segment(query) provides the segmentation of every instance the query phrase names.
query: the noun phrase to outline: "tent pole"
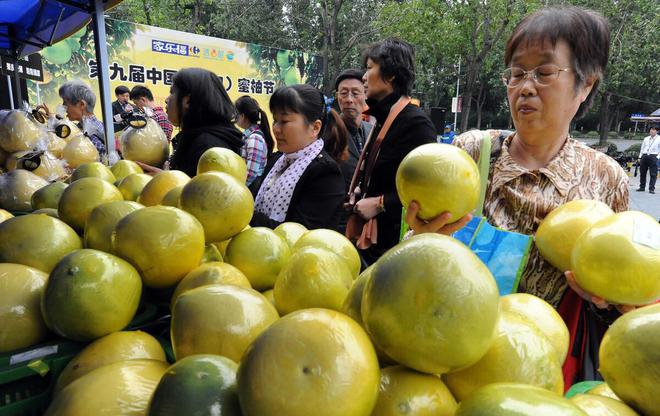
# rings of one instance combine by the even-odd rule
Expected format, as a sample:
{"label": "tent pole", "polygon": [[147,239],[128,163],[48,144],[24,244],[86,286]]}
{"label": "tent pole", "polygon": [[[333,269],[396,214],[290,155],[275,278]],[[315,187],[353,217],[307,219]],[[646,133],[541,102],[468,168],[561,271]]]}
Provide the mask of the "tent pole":
{"label": "tent pole", "polygon": [[14,79],[16,91],[16,95],[17,99],[16,108],[21,109],[23,108],[23,99],[22,95],[20,79],[19,74],[19,61],[17,58],[14,62]]}
{"label": "tent pole", "polygon": [[9,94],[11,109],[16,109],[15,105],[14,104],[13,90],[12,86],[11,77],[8,73],[8,75],[6,75],[7,79],[8,90]]}
{"label": "tent pole", "polygon": [[100,102],[102,109],[106,140],[106,148],[109,156],[116,150],[114,137],[113,120],[111,109],[111,103],[109,71],[109,62],[107,50],[107,41],[105,28],[104,9],[103,0],[95,0],[92,18],[96,56],[98,79],[100,95]]}

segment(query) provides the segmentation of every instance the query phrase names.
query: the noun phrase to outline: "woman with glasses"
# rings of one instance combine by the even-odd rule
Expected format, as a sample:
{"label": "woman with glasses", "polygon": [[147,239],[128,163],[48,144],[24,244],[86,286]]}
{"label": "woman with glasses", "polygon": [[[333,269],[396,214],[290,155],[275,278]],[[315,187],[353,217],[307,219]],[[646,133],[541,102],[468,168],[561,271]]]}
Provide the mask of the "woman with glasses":
{"label": "woman with glasses", "polygon": [[[526,17],[515,29],[506,46],[503,79],[516,132],[507,138],[493,134],[489,179],[484,206],[484,215],[492,225],[511,231],[533,235],[539,224],[550,211],[571,200],[590,199],[604,202],[616,212],[628,210],[628,179],[622,168],[611,158],[571,138],[569,132],[570,122],[586,113],[595,95],[608,60],[610,34],[607,21],[597,13],[575,7],[555,7],[542,9]],[[607,304],[582,291],[571,278],[552,266],[533,248],[518,289],[542,298],[557,308],[571,330],[571,343],[579,333],[584,344],[571,349],[564,372],[568,387],[577,379],[596,379],[598,342],[606,326],[602,320],[609,311],[602,311],[595,306],[609,308]],[[415,217],[418,206],[410,209],[407,220],[416,233],[432,231],[445,232],[450,226],[442,215],[426,225]],[[474,131],[459,136],[454,143],[478,160],[484,132]]]}

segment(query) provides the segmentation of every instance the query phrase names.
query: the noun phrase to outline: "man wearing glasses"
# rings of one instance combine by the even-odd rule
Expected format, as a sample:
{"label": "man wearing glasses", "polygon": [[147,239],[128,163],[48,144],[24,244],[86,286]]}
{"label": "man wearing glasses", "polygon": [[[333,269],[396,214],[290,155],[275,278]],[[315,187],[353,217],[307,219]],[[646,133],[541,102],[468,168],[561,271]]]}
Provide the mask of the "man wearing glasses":
{"label": "man wearing glasses", "polygon": [[[359,158],[367,138],[373,126],[373,124],[363,120],[363,112],[366,108],[366,98],[364,86],[362,79],[364,72],[357,69],[348,69],[340,73],[335,82],[335,90],[337,101],[339,105],[341,116],[350,134],[348,145],[349,154],[348,159],[340,164],[340,168],[342,172],[346,185],[346,189],[348,189]],[[340,220],[340,232],[344,233],[348,212],[342,212],[342,217]]]}

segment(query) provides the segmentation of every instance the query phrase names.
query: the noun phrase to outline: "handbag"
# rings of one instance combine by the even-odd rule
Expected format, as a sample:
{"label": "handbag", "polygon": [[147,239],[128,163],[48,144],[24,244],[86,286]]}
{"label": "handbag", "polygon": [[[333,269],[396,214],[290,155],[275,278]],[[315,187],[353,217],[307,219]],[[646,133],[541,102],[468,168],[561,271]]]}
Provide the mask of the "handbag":
{"label": "handbag", "polygon": [[[400,113],[410,102],[410,98],[406,96],[402,96],[391,108],[386,120],[378,134],[373,146],[369,150],[369,145],[372,139],[373,133],[376,128],[372,129],[365,143],[352,178],[349,189],[347,206],[353,208],[358,201],[366,196],[359,181],[360,176],[364,172],[362,179],[364,183],[364,189],[368,188],[370,178],[376,163],[381,145],[389,129],[396,118]],[[345,235],[350,240],[356,242],[356,246],[360,249],[367,249],[373,244],[377,244],[377,220],[375,217],[368,220],[364,219],[354,211],[347,220],[346,231]]]}

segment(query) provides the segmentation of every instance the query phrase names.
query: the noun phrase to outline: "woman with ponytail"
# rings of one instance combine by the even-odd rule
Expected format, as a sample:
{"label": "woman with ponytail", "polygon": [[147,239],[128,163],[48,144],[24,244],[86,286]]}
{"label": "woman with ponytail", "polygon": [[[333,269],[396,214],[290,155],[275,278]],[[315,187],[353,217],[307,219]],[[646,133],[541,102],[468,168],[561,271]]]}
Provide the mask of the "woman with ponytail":
{"label": "woman with ponytail", "polygon": [[317,89],[309,85],[301,84],[278,88],[270,99],[270,109],[273,116],[273,132],[279,151],[270,158],[263,175],[254,182],[251,187],[255,196],[255,211],[251,222],[251,226],[263,226],[274,228],[283,222],[297,222],[311,229],[322,228],[337,229],[339,216],[345,194],[345,183],[337,163],[324,149],[324,140],[333,143],[339,139],[330,136],[340,129],[335,128],[335,122],[341,123],[341,119],[328,111],[323,94]]}
{"label": "woman with ponytail", "polygon": [[241,149],[241,154],[247,165],[248,174],[246,183],[248,186],[257,178],[263,174],[268,158],[272,155],[274,144],[270,129],[268,117],[265,112],[261,109],[257,101],[249,96],[242,96],[235,103],[238,116],[237,125],[243,129],[243,145]]}

